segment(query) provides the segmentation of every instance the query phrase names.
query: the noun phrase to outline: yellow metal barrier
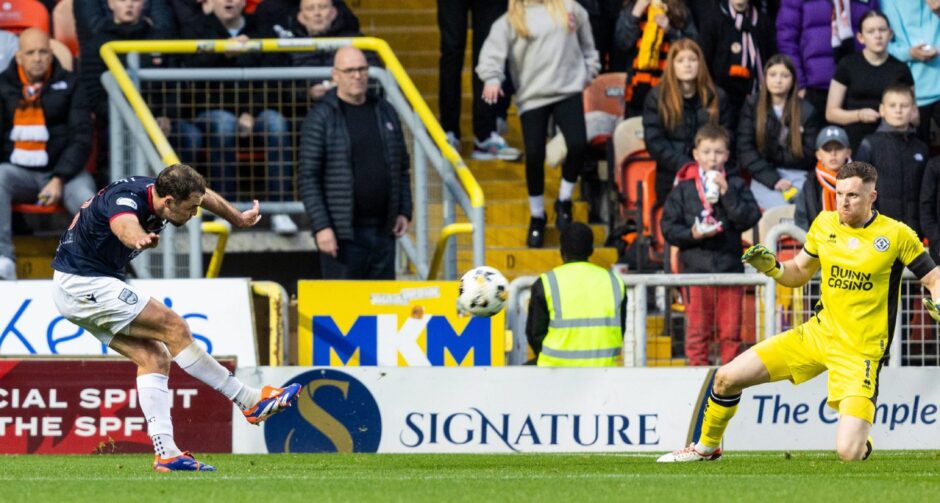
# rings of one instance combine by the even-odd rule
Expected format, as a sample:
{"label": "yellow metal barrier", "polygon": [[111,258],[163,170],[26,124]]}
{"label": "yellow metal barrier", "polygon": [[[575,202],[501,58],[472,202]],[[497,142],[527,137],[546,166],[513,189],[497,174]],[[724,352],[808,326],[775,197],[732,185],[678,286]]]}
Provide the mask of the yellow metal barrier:
{"label": "yellow metal barrier", "polygon": [[473,233],[473,226],[469,223],[455,223],[445,226],[441,231],[440,236],[436,245],[434,255],[431,264],[429,268],[427,280],[430,281],[436,279],[438,271],[440,268],[447,240],[454,235],[462,233]]}
{"label": "yellow metal barrier", "polygon": [[201,226],[202,233],[207,234],[216,234],[218,237],[206,274],[206,278],[217,278],[220,271],[227,243],[227,240],[230,233],[230,226],[224,223],[217,221],[203,222]]}
{"label": "yellow metal barrier", "polygon": [[114,76],[162,159],[167,165],[178,163],[179,159],[158,126],[151,112],[135,87],[117,55],[131,52],[181,54],[200,52],[212,52],[217,53],[259,51],[288,52],[310,51],[322,46],[346,43],[363,50],[370,50],[379,54],[387,69],[395,78],[405,96],[427,129],[432,139],[455,170],[457,176],[467,193],[472,207],[477,208],[484,207],[484,198],[482,189],[456,150],[447,143],[445,133],[385,40],[371,37],[341,39],[337,38],[309,39],[269,39],[253,40],[243,43],[226,40],[114,41],[104,44],[100,51],[101,57]]}
{"label": "yellow metal barrier", "polygon": [[285,290],[280,284],[268,281],[252,281],[251,286],[254,294],[267,297],[269,302],[269,342],[268,347],[269,355],[268,366],[280,366],[284,364],[283,357],[283,350],[286,337],[287,323],[285,316],[286,311],[283,307],[288,300]]}

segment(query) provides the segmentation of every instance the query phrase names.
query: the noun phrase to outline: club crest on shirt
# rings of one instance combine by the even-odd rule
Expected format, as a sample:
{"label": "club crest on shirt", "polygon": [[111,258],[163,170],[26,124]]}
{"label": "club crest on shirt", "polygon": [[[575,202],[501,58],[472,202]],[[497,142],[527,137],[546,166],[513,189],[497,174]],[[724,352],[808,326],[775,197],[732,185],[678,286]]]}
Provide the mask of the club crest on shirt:
{"label": "club crest on shirt", "polygon": [[137,211],[138,207],[137,202],[130,198],[122,197],[116,200],[116,204],[129,207]]}
{"label": "club crest on shirt", "polygon": [[890,241],[884,236],[878,236],[874,241],[874,246],[876,250],[880,252],[884,252],[889,249],[890,245]]}
{"label": "club crest on shirt", "polygon": [[135,293],[131,291],[126,288],[124,288],[119,295],[118,298],[129,305],[135,305],[138,301],[138,297]]}

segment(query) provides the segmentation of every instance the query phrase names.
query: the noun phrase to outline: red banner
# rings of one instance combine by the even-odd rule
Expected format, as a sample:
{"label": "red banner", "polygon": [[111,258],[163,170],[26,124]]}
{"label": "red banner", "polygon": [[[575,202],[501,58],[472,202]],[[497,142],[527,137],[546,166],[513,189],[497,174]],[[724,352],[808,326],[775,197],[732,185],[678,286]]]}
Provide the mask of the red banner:
{"label": "red banner", "polygon": [[[42,453],[47,454],[129,453],[153,452],[145,421],[139,406],[136,385],[136,366],[128,360],[106,358],[89,360],[57,359],[0,360],[0,454]],[[181,370],[174,364],[170,373],[169,388],[173,398],[172,407],[175,440],[182,449],[200,452],[232,452],[232,404],[228,399]],[[219,360],[231,372],[235,367],[235,360]]]}

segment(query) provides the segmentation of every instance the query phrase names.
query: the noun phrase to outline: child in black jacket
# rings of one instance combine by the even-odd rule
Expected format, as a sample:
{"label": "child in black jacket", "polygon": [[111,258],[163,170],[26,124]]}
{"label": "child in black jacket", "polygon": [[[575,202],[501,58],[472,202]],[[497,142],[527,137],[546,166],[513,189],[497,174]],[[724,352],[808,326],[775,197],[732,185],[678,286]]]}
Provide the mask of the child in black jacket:
{"label": "child in black jacket", "polygon": [[[724,168],[729,156],[729,135],[724,129],[716,125],[706,125],[697,131],[693,153],[695,162],[687,164],[677,175],[675,185],[665,202],[661,225],[665,240],[680,249],[679,258],[685,273],[731,273],[744,272],[740,257],[742,252],[741,233],[755,225],[760,217],[760,211],[749,189],[740,177],[725,177]],[[688,288],[687,310],[686,353],[690,365],[709,365],[709,345],[717,328],[722,363],[729,363],[741,349],[740,336],[742,289],[738,287],[697,286]]]}

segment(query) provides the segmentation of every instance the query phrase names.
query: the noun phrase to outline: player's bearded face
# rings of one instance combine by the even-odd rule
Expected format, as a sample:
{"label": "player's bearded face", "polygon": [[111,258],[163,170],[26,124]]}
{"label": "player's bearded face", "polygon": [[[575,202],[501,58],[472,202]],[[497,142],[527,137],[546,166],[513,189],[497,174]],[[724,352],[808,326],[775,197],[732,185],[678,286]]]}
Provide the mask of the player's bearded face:
{"label": "player's bearded face", "polygon": [[873,183],[865,183],[858,176],[849,178],[837,180],[836,187],[836,204],[841,224],[856,227],[863,225],[871,216],[871,209],[877,195]]}
{"label": "player's bearded face", "polygon": [[165,207],[165,213],[164,218],[175,226],[179,227],[187,223],[196,214],[204,196],[204,194],[193,193],[188,199],[180,201],[179,200],[169,199]]}

